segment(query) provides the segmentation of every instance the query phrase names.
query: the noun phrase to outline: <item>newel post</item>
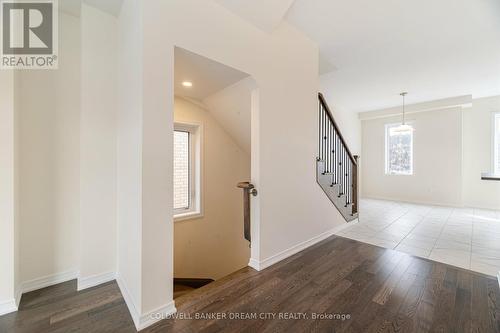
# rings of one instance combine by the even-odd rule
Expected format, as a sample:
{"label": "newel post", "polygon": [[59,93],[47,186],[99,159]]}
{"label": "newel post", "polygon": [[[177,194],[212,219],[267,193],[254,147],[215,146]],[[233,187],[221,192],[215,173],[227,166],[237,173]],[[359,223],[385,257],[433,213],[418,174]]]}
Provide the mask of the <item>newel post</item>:
{"label": "newel post", "polygon": [[353,178],[352,182],[353,188],[353,208],[352,213],[353,215],[359,212],[359,155],[354,155],[355,162],[356,162],[353,169]]}

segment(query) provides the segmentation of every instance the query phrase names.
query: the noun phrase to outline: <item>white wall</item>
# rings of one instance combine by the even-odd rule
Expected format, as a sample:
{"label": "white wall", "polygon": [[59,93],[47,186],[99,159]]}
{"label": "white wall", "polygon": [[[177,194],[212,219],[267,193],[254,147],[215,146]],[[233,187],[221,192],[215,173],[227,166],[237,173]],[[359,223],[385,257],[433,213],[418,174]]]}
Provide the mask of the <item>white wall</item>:
{"label": "white wall", "polygon": [[103,274],[113,277],[116,270],[117,225],[116,216],[116,151],[117,73],[117,18],[87,5],[83,4],[81,12],[82,44],[80,142],[80,245],[79,288],[91,286],[95,283],[102,282]]}
{"label": "white wall", "polygon": [[[396,108],[362,113],[363,133],[362,196],[368,197],[448,205],[495,209],[500,209],[500,182],[481,180],[481,172],[492,172],[493,167],[492,136],[492,113],[500,110],[500,96],[476,99],[465,96],[445,100],[433,101],[407,107],[412,113],[408,115],[409,121],[413,120],[416,127],[415,135],[415,176],[384,176],[384,123],[400,122],[401,116],[387,117],[390,113],[399,112]],[[379,118],[370,120],[370,116]],[[418,112],[419,108],[426,112]],[[446,103],[451,106],[446,108]]]}
{"label": "white wall", "polygon": [[[252,142],[252,162],[252,179],[260,193],[251,203],[260,208],[254,215],[252,259],[258,264],[275,260],[274,256],[322,235],[344,222],[340,215],[316,183],[315,165],[317,138],[318,49],[315,44],[286,23],[281,24],[271,35],[259,30],[212,1],[179,0],[139,2],[125,1],[120,18],[120,32],[124,37],[120,71],[123,76],[120,98],[124,100],[120,112],[120,132],[128,134],[119,137],[118,166],[119,171],[118,194],[120,244],[138,244],[138,248],[120,249],[120,275],[127,270],[129,276],[140,267],[136,280],[129,280],[135,289],[140,278],[140,290],[133,293],[140,297],[138,309],[143,316],[154,310],[171,311],[173,266],[173,230],[172,207],[166,203],[172,203],[172,156],[174,47],[178,46],[247,73],[255,79],[259,88],[258,115],[252,115],[253,127],[258,130]],[[129,15],[131,6],[137,6],[133,15]],[[142,52],[133,46],[143,45]],[[131,130],[123,131],[128,125]]]}
{"label": "white wall", "polygon": [[[351,112],[353,111],[340,108],[334,104],[335,89],[327,75],[320,76],[320,91],[324,96],[336,122],[341,130],[341,132],[345,139],[353,155],[360,155],[361,149],[361,122],[356,112]],[[363,156],[361,156],[361,164],[363,161]]]}
{"label": "white wall", "polygon": [[[1,123],[6,126],[15,125],[14,132],[2,131],[5,136],[15,133],[14,160],[15,167],[14,192],[14,214],[15,224],[4,224],[13,228],[13,239],[2,241],[2,245],[13,246],[14,284],[8,286],[14,288],[16,293],[49,284],[76,277],[79,270],[82,277],[91,277],[101,273],[114,272],[116,267],[116,199],[116,164],[115,101],[116,77],[114,67],[116,63],[116,53],[113,43],[116,39],[116,26],[110,25],[111,17],[84,5],[82,18],[63,13],[59,13],[59,69],[52,71],[19,71],[15,73],[2,71],[2,83],[6,82],[7,74],[12,75],[14,87],[1,89],[4,94],[14,94],[16,112],[14,124],[6,119]],[[10,100],[6,97],[1,100],[6,103]],[[8,229],[2,235],[8,236]],[[10,115],[5,108],[5,116]],[[0,282],[0,290],[5,285]],[[2,140],[7,146],[8,140]]]}
{"label": "white wall", "polygon": [[[263,33],[213,2],[185,1],[155,1],[143,2],[144,25],[143,74],[143,89],[136,92],[136,98],[143,97],[143,114],[142,247],[142,310],[147,312],[167,304],[172,298],[172,289],[164,282],[172,279],[172,209],[163,203],[172,201],[171,185],[172,155],[172,137],[165,133],[171,133],[173,112],[173,50],[176,45],[250,74],[256,81],[259,88],[259,113],[257,127],[260,141],[255,149],[259,161],[258,170],[252,170],[252,178],[260,192],[255,200],[260,206],[260,214],[254,217],[254,223],[260,221],[260,234],[253,234],[254,244],[260,251],[259,257],[252,258],[259,263],[281,252],[330,230],[344,221],[316,183],[315,168],[317,133],[318,49],[316,45],[286,23],[281,24],[272,34]],[[252,161],[254,158],[254,147],[252,138]]]}
{"label": "white wall", "polygon": [[15,143],[15,123],[16,119],[15,114],[14,75],[14,71],[0,71],[0,185],[0,227],[0,267],[2,267],[2,272],[0,275],[0,315],[6,313],[16,310],[15,290],[17,277],[15,260],[16,254],[16,222],[16,194]]}
{"label": "white wall", "polygon": [[178,278],[210,278],[217,279],[227,275],[239,269],[247,266],[250,255],[249,243],[243,238],[243,205],[241,189],[237,188],[236,183],[250,179],[250,156],[245,153],[209,112],[184,99],[175,97],[174,118],[176,122],[195,124],[200,124],[202,133],[202,188],[203,216],[198,218],[174,222],[174,276]]}
{"label": "white wall", "polygon": [[20,253],[21,244],[20,239],[20,216],[21,212],[20,201],[20,143],[20,112],[19,108],[21,96],[19,85],[20,83],[18,75],[14,74],[14,113],[15,111],[14,120],[14,244],[15,242],[14,251],[14,284],[16,305],[18,306],[21,299],[22,291],[22,280],[20,266],[21,262]]}
{"label": "white wall", "polygon": [[410,114],[407,118],[415,128],[414,137],[414,176],[385,175],[385,124],[398,123],[402,120],[400,116],[368,120],[363,120],[362,129],[362,183],[362,197],[378,198],[422,203],[452,205],[461,205],[462,199],[462,108],[453,108]]}
{"label": "white wall", "polygon": [[77,17],[61,13],[59,17],[59,69],[51,71],[36,70],[16,72],[19,81],[20,143],[20,214],[20,260],[21,278],[23,282],[60,273],[69,273],[75,276],[78,269],[78,260],[79,198],[79,148],[80,130],[79,126],[80,108],[80,23]]}
{"label": "white wall", "polygon": [[464,177],[463,182],[464,204],[468,206],[481,208],[500,209],[500,182],[496,181],[485,181],[480,179],[481,172],[493,172],[492,133],[493,129],[492,124],[492,112],[500,112],[500,96],[487,98],[474,99],[471,108],[464,109],[463,126],[464,160]]}
{"label": "white wall", "polygon": [[141,260],[142,246],[142,173],[142,79],[143,68],[142,61],[142,10],[141,3],[133,0],[125,0],[118,21],[118,99],[117,122],[117,209],[118,231],[118,283],[134,320],[135,324],[139,327],[139,317],[142,312],[141,280],[142,272]]}

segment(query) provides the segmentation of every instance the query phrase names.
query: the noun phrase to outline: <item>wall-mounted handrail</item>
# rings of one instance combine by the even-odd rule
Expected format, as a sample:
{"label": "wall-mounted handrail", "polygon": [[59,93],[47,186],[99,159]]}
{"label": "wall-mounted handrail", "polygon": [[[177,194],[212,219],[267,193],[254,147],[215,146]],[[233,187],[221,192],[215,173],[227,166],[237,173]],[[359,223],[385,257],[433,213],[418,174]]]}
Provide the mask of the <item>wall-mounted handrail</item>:
{"label": "wall-mounted handrail", "polygon": [[237,184],[237,188],[243,188],[244,214],[244,238],[250,242],[251,242],[251,228],[250,221],[251,223],[250,208],[250,195],[257,196],[257,191],[254,185],[249,182],[241,182]]}

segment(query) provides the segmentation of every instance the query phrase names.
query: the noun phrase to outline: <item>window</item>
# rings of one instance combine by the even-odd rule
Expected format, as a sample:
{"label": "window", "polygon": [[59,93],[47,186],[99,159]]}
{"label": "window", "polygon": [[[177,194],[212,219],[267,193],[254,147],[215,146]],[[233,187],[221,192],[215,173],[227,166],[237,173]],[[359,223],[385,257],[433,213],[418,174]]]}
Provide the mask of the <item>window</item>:
{"label": "window", "polygon": [[494,127],[493,136],[493,151],[494,161],[493,172],[496,174],[500,174],[500,112],[498,112],[493,114],[493,129]]}
{"label": "window", "polygon": [[200,142],[199,127],[194,125],[182,124],[175,124],[174,131],[174,161],[173,165],[174,203],[174,216],[176,220],[197,217],[201,215],[200,178]]}
{"label": "window", "polygon": [[411,128],[407,129],[401,129],[399,124],[388,124],[385,128],[385,134],[386,138],[385,143],[386,157],[385,155],[386,170],[386,174],[395,175],[413,175],[413,131]]}
{"label": "window", "polygon": [[174,210],[184,210],[189,209],[190,203],[190,174],[189,165],[190,161],[189,150],[189,132],[181,131],[174,131],[174,204]]}

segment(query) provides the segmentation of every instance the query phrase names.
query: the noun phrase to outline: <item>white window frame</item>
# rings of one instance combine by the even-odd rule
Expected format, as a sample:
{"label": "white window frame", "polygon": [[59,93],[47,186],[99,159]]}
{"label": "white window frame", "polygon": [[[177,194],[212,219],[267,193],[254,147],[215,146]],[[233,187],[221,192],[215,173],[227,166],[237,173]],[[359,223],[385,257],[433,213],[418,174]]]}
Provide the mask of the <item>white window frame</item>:
{"label": "white window frame", "polygon": [[183,220],[199,218],[203,216],[202,205],[202,176],[201,172],[202,168],[202,126],[198,124],[182,122],[174,122],[174,131],[181,131],[189,133],[189,191],[190,195],[189,202],[189,207],[186,209],[174,209],[174,221],[181,221]]}
{"label": "white window frame", "polygon": [[[496,122],[497,124],[497,119],[500,119],[500,111],[496,111],[498,112],[492,112],[492,165],[492,172],[495,174],[500,174],[499,162],[500,160],[500,155],[497,148],[500,143],[498,138],[499,136],[497,133]],[[500,131],[500,127],[498,130]]]}
{"label": "white window frame", "polygon": [[[392,176],[413,176],[414,174],[414,134],[412,130],[411,135],[411,148],[410,146],[411,159],[410,164],[411,168],[409,173],[390,172],[389,167],[389,153],[388,149],[389,149],[388,145],[389,131],[390,128],[400,126],[402,123],[389,123],[385,124],[384,131],[385,145],[384,149],[385,153],[384,159],[385,167],[385,175]],[[411,121],[408,125],[412,126]]]}

